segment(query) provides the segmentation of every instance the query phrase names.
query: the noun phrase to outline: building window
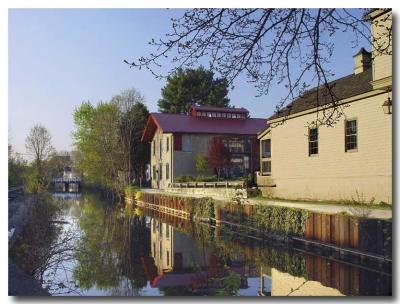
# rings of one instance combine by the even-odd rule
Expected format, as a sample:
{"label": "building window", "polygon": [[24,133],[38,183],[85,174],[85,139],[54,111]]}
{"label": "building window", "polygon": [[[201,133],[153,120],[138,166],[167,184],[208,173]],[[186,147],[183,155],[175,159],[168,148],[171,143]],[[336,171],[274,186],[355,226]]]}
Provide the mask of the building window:
{"label": "building window", "polygon": [[227,118],[232,118],[232,114],[231,113],[227,113]]}
{"label": "building window", "polygon": [[156,166],[153,165],[153,180],[156,180]]}
{"label": "building window", "polygon": [[191,136],[189,135],[183,135],[182,138],[182,151],[191,152],[192,150],[192,145]]}
{"label": "building window", "polygon": [[166,253],[167,262],[167,266],[171,265],[170,264],[170,255],[168,250]]}
{"label": "building window", "polygon": [[166,239],[169,240],[170,234],[170,230],[169,232],[170,228],[169,224],[166,224]]}
{"label": "building window", "polygon": [[163,158],[162,157],[162,140],[160,139],[159,154],[159,159]]}
{"label": "building window", "polygon": [[270,158],[271,156],[271,139],[261,140],[262,152],[262,157],[265,158]]}
{"label": "building window", "polygon": [[221,113],[219,112],[217,112],[217,118],[220,118],[221,117]]}
{"label": "building window", "polygon": [[159,257],[161,261],[162,258],[162,243],[160,240],[159,245]]}
{"label": "building window", "polygon": [[159,236],[162,237],[162,224],[160,221],[158,226],[159,228]]}
{"label": "building window", "polygon": [[223,112],[221,115],[222,115],[222,118],[226,118],[226,116],[227,114]]}
{"label": "building window", "polygon": [[157,244],[153,243],[153,256],[155,259],[156,255],[156,245]]}
{"label": "building window", "polygon": [[267,161],[262,161],[262,175],[266,175],[267,176],[271,175],[271,161],[269,160]]}
{"label": "building window", "polygon": [[357,120],[347,120],[345,123],[345,151],[354,150],[358,149],[357,148]]}
{"label": "building window", "polygon": [[167,137],[166,140],[166,151],[169,152],[169,137]]}
{"label": "building window", "polygon": [[167,163],[166,166],[166,178],[168,181],[169,177],[169,163]]}
{"label": "building window", "polygon": [[312,155],[318,154],[318,128],[310,128],[309,131],[309,156]]}
{"label": "building window", "polygon": [[162,177],[162,164],[159,164],[159,178],[161,181]]}
{"label": "building window", "polygon": [[153,143],[153,155],[154,157],[156,152],[154,151],[156,151],[155,142],[154,140]]}
{"label": "building window", "polygon": [[228,143],[229,149],[231,153],[244,153],[245,147],[245,143],[243,138],[230,138],[228,141]]}

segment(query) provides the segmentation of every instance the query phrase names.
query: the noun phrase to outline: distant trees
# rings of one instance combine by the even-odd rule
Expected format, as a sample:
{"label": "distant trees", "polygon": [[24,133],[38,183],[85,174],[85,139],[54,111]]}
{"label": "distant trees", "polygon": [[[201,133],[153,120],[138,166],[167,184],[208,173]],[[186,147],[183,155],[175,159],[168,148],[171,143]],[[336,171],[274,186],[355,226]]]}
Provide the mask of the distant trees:
{"label": "distant trees", "polygon": [[39,175],[43,175],[43,163],[54,149],[53,149],[51,136],[48,130],[43,126],[37,123],[30,131],[26,139],[25,146],[27,151],[34,159],[35,164]]}
{"label": "distant trees", "polygon": [[27,137],[26,136],[25,146],[28,154],[32,156],[33,162],[30,172],[25,177],[25,191],[33,193],[37,193],[45,191],[47,187],[45,164],[49,156],[54,150],[50,133],[45,127],[37,123],[30,131]]}
{"label": "distant trees", "polygon": [[162,90],[162,98],[158,101],[158,105],[161,112],[166,113],[173,113],[177,114],[186,113],[192,104],[208,106],[226,107],[229,106],[228,89],[228,81],[224,78],[214,78],[214,73],[201,67],[194,69],[190,68],[177,70],[167,78],[167,83]]}
{"label": "distant trees", "polygon": [[87,183],[96,184],[115,193],[122,193],[124,185],[132,183],[133,177],[141,177],[142,168],[147,161],[149,156],[147,144],[140,142],[142,132],[148,117],[148,111],[144,103],[143,97],[136,90],[130,90],[113,97],[110,102],[101,102],[96,105],[86,102],[82,103],[73,113],[73,117],[76,130],[73,134],[75,147],[78,153],[77,166],[84,176]]}
{"label": "distant trees", "polygon": [[208,151],[208,163],[216,170],[218,179],[220,179],[222,171],[230,166],[231,159],[231,155],[229,149],[225,145],[221,136],[216,136],[211,138],[209,142]]}
{"label": "distant trees", "polygon": [[24,160],[20,154],[14,152],[11,145],[8,145],[8,184],[11,185],[19,185],[17,186],[24,184],[26,175],[29,170],[28,164],[26,160]]}
{"label": "distant trees", "polygon": [[57,178],[62,176],[64,171],[66,167],[73,167],[73,161],[70,153],[66,151],[62,151],[58,152],[57,151],[53,151],[49,156],[47,160],[44,165],[45,169],[45,175],[47,180],[49,180],[53,178]]}

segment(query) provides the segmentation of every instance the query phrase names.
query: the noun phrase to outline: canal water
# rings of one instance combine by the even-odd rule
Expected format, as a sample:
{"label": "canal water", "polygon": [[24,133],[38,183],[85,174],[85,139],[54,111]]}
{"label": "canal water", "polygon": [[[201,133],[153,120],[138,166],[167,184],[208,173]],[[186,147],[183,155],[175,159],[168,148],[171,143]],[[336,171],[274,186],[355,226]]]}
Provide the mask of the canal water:
{"label": "canal water", "polygon": [[341,261],[334,257],[324,257],[303,249],[288,248],[237,235],[222,227],[212,227],[162,215],[124,205],[111,204],[93,194],[59,194],[52,197],[62,210],[54,221],[57,232],[51,245],[47,250],[52,253],[48,256],[41,276],[42,284],[52,295],[67,296],[185,296],[193,295],[282,296],[326,296],[391,295],[392,278],[390,270],[379,266],[372,267],[360,266]]}

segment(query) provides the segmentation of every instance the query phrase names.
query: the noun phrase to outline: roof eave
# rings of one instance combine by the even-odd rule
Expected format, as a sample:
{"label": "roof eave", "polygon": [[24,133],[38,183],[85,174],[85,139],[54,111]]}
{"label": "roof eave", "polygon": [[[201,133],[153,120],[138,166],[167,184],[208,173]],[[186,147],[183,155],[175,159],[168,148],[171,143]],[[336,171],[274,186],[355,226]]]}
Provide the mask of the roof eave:
{"label": "roof eave", "polygon": [[[148,132],[148,128],[150,124],[150,123],[155,122],[153,123],[157,126],[156,127],[162,130],[161,126],[160,125],[157,121],[153,114],[150,114],[150,115],[147,121],[144,129],[142,135],[141,140],[142,142],[146,141],[146,135]],[[147,140],[147,142],[150,142],[152,140]]]}

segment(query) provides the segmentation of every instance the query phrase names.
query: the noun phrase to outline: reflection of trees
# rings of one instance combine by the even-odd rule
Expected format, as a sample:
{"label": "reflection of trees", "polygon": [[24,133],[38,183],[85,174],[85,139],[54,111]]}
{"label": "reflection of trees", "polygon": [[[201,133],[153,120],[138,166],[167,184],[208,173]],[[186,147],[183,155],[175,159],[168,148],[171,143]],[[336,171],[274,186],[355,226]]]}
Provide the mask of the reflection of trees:
{"label": "reflection of trees", "polygon": [[55,275],[61,271],[68,271],[69,263],[74,257],[74,248],[73,243],[77,233],[65,226],[61,226],[53,220],[58,217],[60,210],[57,204],[49,197],[44,195],[40,196],[32,211],[30,219],[18,239],[15,245],[10,252],[10,255],[21,268],[44,285],[52,294],[70,292],[74,291],[75,286],[69,283],[67,276],[63,278]]}
{"label": "reflection of trees", "polygon": [[126,295],[137,294],[140,289],[146,286],[146,281],[143,268],[139,257],[149,255],[150,232],[146,226],[145,217],[127,216],[123,211],[118,208],[107,206],[104,204],[94,203],[93,198],[85,201],[82,207],[83,214],[79,221],[79,225],[82,231],[83,235],[78,243],[77,260],[77,265],[74,270],[73,275],[74,279],[78,281],[81,289],[89,289],[95,285],[97,289],[110,290],[113,295]]}

